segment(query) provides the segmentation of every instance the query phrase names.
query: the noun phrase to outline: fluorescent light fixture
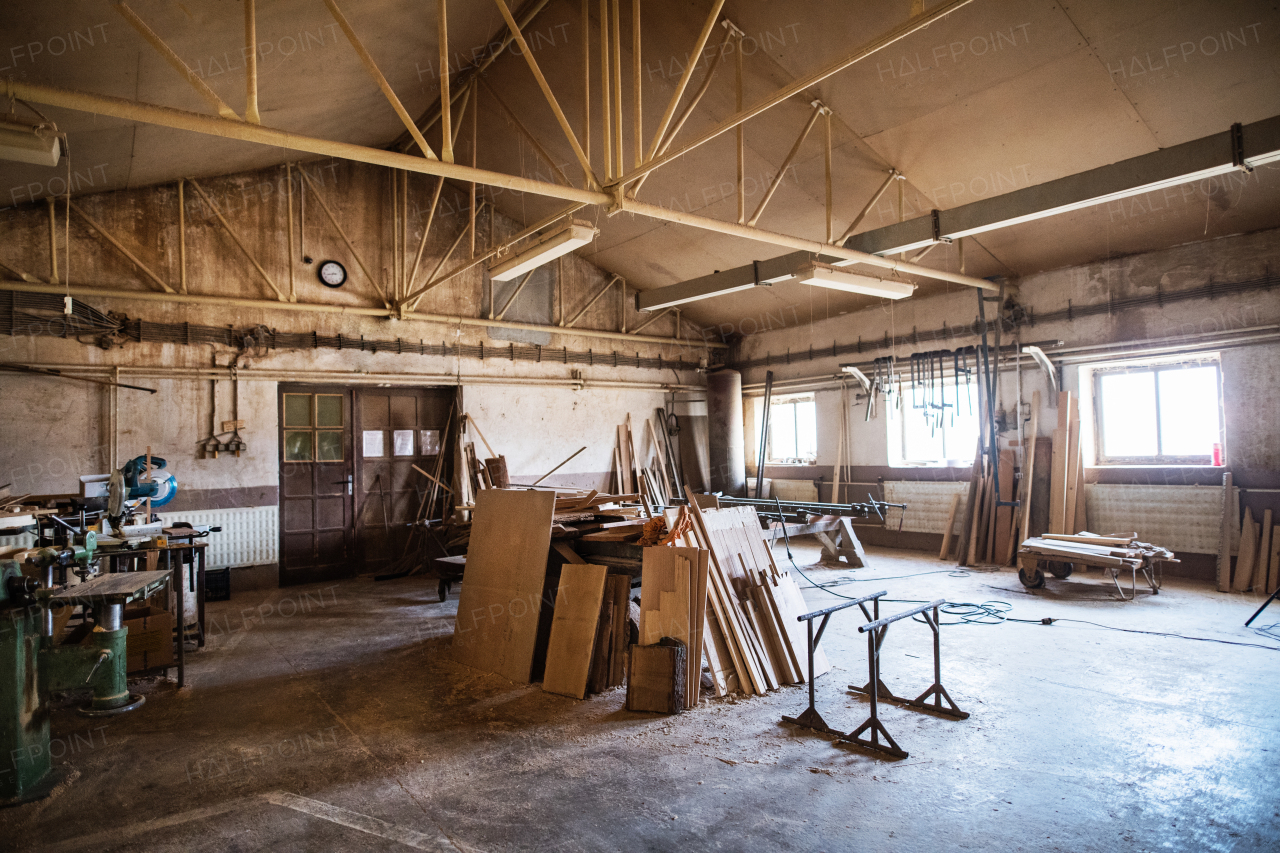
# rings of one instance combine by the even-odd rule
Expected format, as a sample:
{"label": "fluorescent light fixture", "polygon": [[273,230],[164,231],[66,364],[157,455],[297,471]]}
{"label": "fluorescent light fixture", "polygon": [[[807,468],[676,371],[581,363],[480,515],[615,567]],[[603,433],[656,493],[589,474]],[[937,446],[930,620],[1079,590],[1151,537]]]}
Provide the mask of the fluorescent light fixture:
{"label": "fluorescent light fixture", "polygon": [[892,299],[899,299],[912,295],[915,289],[915,284],[849,272],[845,270],[814,262],[795,271],[795,278],[801,283],[848,292]]}
{"label": "fluorescent light fixture", "polygon": [[548,235],[538,242],[515,255],[490,268],[490,277],[496,281],[508,281],[593,241],[599,232],[589,224],[575,220],[568,223],[562,228]]}
{"label": "fluorescent light fixture", "polygon": [[56,166],[60,158],[60,141],[55,134],[47,132],[41,135],[39,127],[28,124],[0,118],[0,159],[9,160],[42,166]]}

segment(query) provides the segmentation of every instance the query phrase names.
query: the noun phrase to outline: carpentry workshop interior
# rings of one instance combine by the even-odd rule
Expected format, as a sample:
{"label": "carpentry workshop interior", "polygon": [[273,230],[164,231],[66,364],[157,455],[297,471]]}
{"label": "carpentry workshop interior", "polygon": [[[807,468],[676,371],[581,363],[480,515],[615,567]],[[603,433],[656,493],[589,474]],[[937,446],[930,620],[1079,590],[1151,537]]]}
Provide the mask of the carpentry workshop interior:
{"label": "carpentry workshop interior", "polygon": [[1280,7],[1260,0],[1017,2],[1013,0],[58,0],[8,0],[0,10],[0,805],[0,849],[17,851],[796,850],[1273,851],[1280,841]]}

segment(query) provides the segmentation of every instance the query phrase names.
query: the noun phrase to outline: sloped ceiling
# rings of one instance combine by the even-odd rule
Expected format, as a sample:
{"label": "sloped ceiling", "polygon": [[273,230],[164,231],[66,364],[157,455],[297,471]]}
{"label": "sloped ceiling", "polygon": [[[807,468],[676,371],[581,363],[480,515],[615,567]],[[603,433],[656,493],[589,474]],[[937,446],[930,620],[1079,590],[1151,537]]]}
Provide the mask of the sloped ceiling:
{"label": "sloped ceiling", "polygon": [[[834,227],[841,233],[893,167],[907,175],[901,198],[892,188],[861,224],[859,231],[1068,175],[1280,114],[1280,13],[1275,2],[978,0],[744,125],[746,205],[750,215],[819,99],[832,108]],[[964,267],[972,276],[1013,275],[1280,225],[1280,173],[1272,167],[990,233],[969,241]],[[320,0],[258,0],[257,23],[262,121],[272,127],[370,146],[390,146],[404,130]],[[109,2],[12,0],[0,12],[0,75],[208,113],[207,104],[143,41]],[[744,103],[749,106],[905,22],[908,0],[728,0],[722,13],[746,33],[742,55]],[[60,110],[45,110],[69,134],[72,163],[82,193],[254,169],[285,161],[284,151]],[[579,215],[598,224],[602,235],[581,254],[642,290],[784,253],[778,247],[589,207]],[[411,114],[426,115],[438,101],[435,4],[416,0],[344,0],[342,8]],[[236,111],[245,104],[242,4],[134,0],[129,4]],[[575,129],[583,125],[582,10],[589,6],[592,161],[603,173],[598,1],[552,0],[527,28],[534,55]],[[646,147],[674,90],[711,4],[706,0],[643,0],[640,74]],[[639,199],[730,221],[737,219],[735,135],[729,132],[653,173]],[[760,221],[761,227],[816,240],[826,237],[824,122],[817,122]],[[582,173],[523,56],[505,53],[485,73],[485,81],[536,136],[573,183],[581,184]],[[689,305],[688,317],[708,325],[789,307],[806,319],[847,311],[866,302],[858,297],[784,284]],[[476,162],[480,167],[556,181],[489,91],[481,90],[476,118]],[[452,0],[448,36],[455,68],[465,68],[504,32],[497,4],[480,0]],[[729,53],[675,145],[694,138],[736,111],[735,70],[739,57]],[[60,189],[63,171],[0,161],[0,207],[19,205]],[[623,1],[624,164],[634,161],[631,2]],[[562,207],[564,202],[507,192],[494,196],[499,210],[530,223]],[[718,26],[694,71],[689,93],[699,85],[724,31]],[[956,247],[938,247],[922,263],[957,270]],[[471,162],[469,115],[460,127],[459,162]],[[924,282],[920,293],[958,287]],[[438,125],[426,135],[438,144]]]}

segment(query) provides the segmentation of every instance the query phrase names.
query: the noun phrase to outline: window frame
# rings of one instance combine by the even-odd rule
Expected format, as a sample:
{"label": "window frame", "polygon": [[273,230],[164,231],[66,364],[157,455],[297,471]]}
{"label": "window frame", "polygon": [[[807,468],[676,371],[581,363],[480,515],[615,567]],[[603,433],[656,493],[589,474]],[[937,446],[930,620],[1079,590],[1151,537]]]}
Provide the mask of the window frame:
{"label": "window frame", "polygon": [[[967,468],[973,464],[974,457],[960,457],[923,460],[908,458],[908,442],[907,419],[910,415],[919,417],[919,410],[911,408],[909,399],[902,401],[902,409],[897,408],[899,401],[895,399],[892,403],[884,401],[888,414],[888,428],[896,433],[889,441],[890,464],[907,468]],[[981,395],[978,378],[969,378],[965,388],[959,391],[965,395],[966,404],[971,398],[973,406],[973,413],[963,415],[977,421],[981,435]],[[948,417],[944,414],[939,429],[943,431],[956,428],[947,423]],[[948,393],[955,389],[952,377],[948,377]],[[944,435],[943,446],[945,451],[947,440]],[[958,398],[951,403],[959,406]]]}
{"label": "window frame", "polygon": [[[1171,466],[1194,467],[1222,467],[1214,464],[1212,453],[1202,456],[1179,456],[1160,453],[1163,448],[1163,431],[1161,414],[1159,374],[1162,372],[1210,366],[1214,368],[1217,412],[1217,444],[1221,449],[1222,465],[1225,465],[1225,423],[1223,393],[1223,378],[1221,360],[1217,354],[1192,357],[1106,365],[1093,367],[1090,372],[1093,418],[1095,467]],[[1103,426],[1106,415],[1102,404],[1101,381],[1107,375],[1153,373],[1153,381],[1157,454],[1153,456],[1106,456]]]}
{"label": "window frame", "polygon": [[[815,393],[807,393],[782,395],[769,401],[769,432],[766,444],[764,465],[784,465],[803,466],[816,464],[818,439],[817,430],[817,398]],[[795,449],[798,455],[782,458],[777,457],[774,452],[774,441],[777,435],[773,409],[790,405],[792,412],[793,435],[797,437]],[[803,403],[813,404],[814,409],[814,429],[813,442],[814,452],[812,457],[802,459],[798,454],[799,446],[798,436],[799,428],[797,405]]]}

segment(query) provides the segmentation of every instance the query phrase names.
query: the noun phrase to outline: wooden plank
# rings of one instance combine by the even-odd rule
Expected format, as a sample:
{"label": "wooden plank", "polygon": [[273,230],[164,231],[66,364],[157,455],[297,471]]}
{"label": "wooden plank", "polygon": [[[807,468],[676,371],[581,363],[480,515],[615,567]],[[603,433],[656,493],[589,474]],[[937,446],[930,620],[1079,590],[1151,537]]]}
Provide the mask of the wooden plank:
{"label": "wooden plank", "polygon": [[754,613],[761,630],[763,645],[780,684],[792,684],[798,681],[793,669],[794,665],[789,656],[782,637],[782,630],[778,623],[763,584],[757,584],[749,588],[750,598],[755,605]]}
{"label": "wooden plank", "polygon": [[701,684],[701,663],[705,646],[705,633],[707,591],[709,567],[709,552],[699,548],[692,590],[693,596],[691,604],[694,621],[693,632],[694,644],[693,667],[697,673],[692,696],[692,703],[695,707],[700,700]]}
{"label": "wooden plank", "polygon": [[804,655],[797,652],[793,645],[793,641],[788,628],[784,620],[784,611],[779,605],[778,599],[780,595],[777,591],[777,577],[768,577],[761,586],[772,617],[772,623],[777,626],[778,636],[778,644],[788,659],[788,666],[793,677],[792,683],[799,683],[805,681],[805,676],[800,665]]}
{"label": "wooden plank", "polygon": [[1275,526],[1272,531],[1269,565],[1268,580],[1266,591],[1268,595],[1274,593],[1280,584],[1280,526]]}
{"label": "wooden plank", "polygon": [[1078,416],[1073,412],[1070,422],[1070,432],[1067,443],[1066,493],[1063,511],[1063,533],[1077,533],[1083,529],[1076,521],[1077,506],[1080,475],[1081,454],[1079,436],[1080,424]]}
{"label": "wooden plank", "polygon": [[1232,591],[1239,592],[1246,591],[1252,585],[1254,566],[1258,547],[1257,526],[1253,518],[1251,508],[1246,507],[1241,531],[1240,548],[1232,583]]}
{"label": "wooden plank", "polygon": [[1128,546],[1132,540],[1121,537],[1091,536],[1083,536],[1072,534],[1044,534],[1041,538],[1047,540],[1067,542],[1074,542],[1102,546]]}
{"label": "wooden plank", "polygon": [[1232,473],[1228,472],[1223,474],[1223,483],[1222,508],[1220,518],[1220,532],[1219,549],[1217,561],[1217,583],[1218,591],[1225,592],[1230,591],[1230,559],[1232,539],[1231,514],[1231,506],[1233,498]]}
{"label": "wooden plank", "polygon": [[687,649],[681,646],[633,645],[630,650],[630,661],[627,691],[627,709],[631,711],[666,713],[676,713],[686,705],[683,690],[687,665]]}
{"label": "wooden plank", "polygon": [[625,424],[617,426],[618,446],[619,454],[618,463],[621,482],[621,490],[627,493],[635,492],[636,486],[632,472],[632,463],[629,438],[629,432]]}
{"label": "wooden plank", "polygon": [[946,560],[951,551],[954,537],[954,527],[961,500],[961,495],[957,493],[953,496],[944,532],[943,540],[939,555],[939,560]]}
{"label": "wooden plank", "polygon": [[565,559],[567,563],[576,564],[585,564],[586,562],[581,556],[576,553],[568,543],[561,541],[556,541],[552,543],[552,548]]}
{"label": "wooden plank", "polygon": [[1041,402],[1040,392],[1037,390],[1032,393],[1030,424],[1024,433],[1023,450],[1023,461],[1020,494],[1019,498],[1022,504],[1021,522],[1017,539],[1018,544],[1028,538],[1032,501],[1034,490],[1035,454],[1040,406]]}
{"label": "wooden plank", "polygon": [[586,689],[587,693],[593,694],[602,692],[610,686],[610,676],[612,665],[615,617],[615,608],[611,585],[612,575],[606,575],[603,585],[598,619],[592,643],[589,672]]}
{"label": "wooden plank", "polygon": [[613,647],[611,662],[610,686],[617,686],[625,683],[626,669],[626,657],[629,646],[630,628],[630,578],[625,575],[609,575],[609,581],[613,593],[615,613]]}
{"label": "wooden plank", "polygon": [[1123,559],[1096,552],[1078,548],[1069,547],[1061,543],[1037,543],[1033,540],[1029,540],[1023,546],[1024,551],[1031,551],[1037,554],[1052,556],[1066,557],[1068,562],[1075,558],[1095,564],[1116,567],[1128,565]]}
{"label": "wooden plank", "polygon": [[502,675],[513,681],[527,683],[530,678],[545,579],[555,497],[553,492],[484,490],[477,494],[465,571],[467,580],[462,586],[453,642],[454,658],[460,663]]}
{"label": "wooden plank", "polygon": [[[1013,516],[1013,506],[1002,506],[995,509],[995,522],[993,556],[992,562],[1003,566],[1007,561],[1006,555],[1010,553],[1010,545]],[[1011,502],[1015,496],[1015,452],[1009,449],[1000,451],[999,458],[1000,500]]]}
{"label": "wooden plank", "polygon": [[1264,592],[1268,590],[1269,573],[1268,569],[1271,550],[1273,511],[1267,508],[1264,512],[1260,528],[1260,539],[1255,562],[1252,585],[1255,591]]}
{"label": "wooden plank", "polygon": [[[810,611],[799,588],[790,573],[783,573],[776,581],[775,590],[783,624],[785,625],[791,638],[792,646],[797,655],[802,679],[808,681],[808,657],[807,626],[796,618]],[[814,674],[815,678],[824,674],[830,670],[830,664],[820,643],[814,655]]]}
{"label": "wooden plank", "polygon": [[969,485],[965,510],[961,520],[959,537],[956,546],[956,555],[957,563],[962,566],[970,565],[969,557],[973,517],[977,511],[979,488],[981,477],[981,452],[982,440],[979,434],[974,460],[971,469]]}
{"label": "wooden plank", "polygon": [[543,686],[544,691],[581,699],[585,696],[602,604],[607,567],[590,564],[566,564],[562,569],[553,616]]}
{"label": "wooden plank", "polygon": [[1049,532],[1060,534],[1067,533],[1064,524],[1064,510],[1066,494],[1066,486],[1067,432],[1063,429],[1055,429],[1052,434],[1052,460],[1050,482],[1050,499]]}
{"label": "wooden plank", "polygon": [[726,695],[727,690],[725,666],[720,655],[720,643],[712,636],[713,630],[718,630],[718,626],[714,628],[714,614],[704,621],[703,636],[703,643],[704,653],[711,676],[714,692],[717,697]]}

